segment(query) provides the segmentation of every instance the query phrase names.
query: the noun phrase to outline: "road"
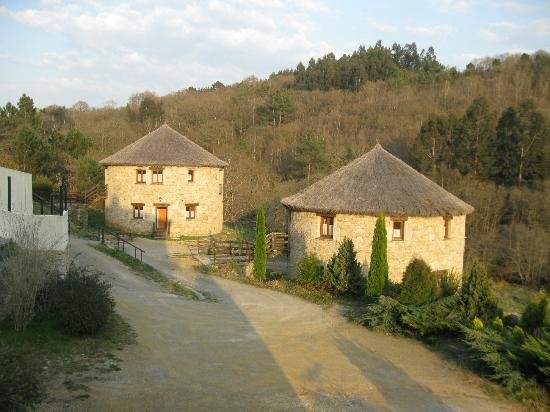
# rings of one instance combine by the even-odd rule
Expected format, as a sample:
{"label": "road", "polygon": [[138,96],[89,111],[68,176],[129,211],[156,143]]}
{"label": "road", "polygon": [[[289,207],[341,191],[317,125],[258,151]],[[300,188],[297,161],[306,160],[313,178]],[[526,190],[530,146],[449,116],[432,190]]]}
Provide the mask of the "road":
{"label": "road", "polygon": [[137,333],[137,344],[128,346],[117,355],[122,359],[121,370],[107,374],[103,380],[89,383],[91,397],[71,405],[76,410],[148,411],[209,410],[327,410],[378,410],[419,411],[464,410],[470,411],[517,410],[517,405],[487,393],[483,388],[491,387],[488,383],[448,362],[416,341],[375,333],[348,322],[334,309],[328,310],[288,295],[197,273],[191,260],[170,258],[180,245],[176,242],[137,240],[146,249],[148,262],[164,272],[216,297],[217,301],[197,301],[165,293],[159,286],[139,277],[121,263],[91,248],[85,239],[71,238],[71,253],[80,264],[91,266],[104,273],[112,284],[118,312],[128,321]]}

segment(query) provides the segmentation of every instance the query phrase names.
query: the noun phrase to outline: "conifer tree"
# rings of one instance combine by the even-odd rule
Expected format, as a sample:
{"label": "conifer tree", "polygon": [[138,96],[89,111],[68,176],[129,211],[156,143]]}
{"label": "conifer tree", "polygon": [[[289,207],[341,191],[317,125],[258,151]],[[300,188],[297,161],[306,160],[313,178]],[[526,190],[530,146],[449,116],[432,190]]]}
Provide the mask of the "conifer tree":
{"label": "conifer tree", "polygon": [[265,281],[267,269],[267,257],[266,236],[265,215],[264,208],[259,208],[257,215],[255,241],[254,253],[253,268],[253,274],[256,279],[261,281]]}
{"label": "conifer tree", "polygon": [[385,224],[385,218],[383,214],[380,214],[377,218],[373,237],[369,271],[367,279],[366,290],[366,295],[369,297],[379,296],[383,291],[384,287],[388,280],[387,242],[387,234]]}
{"label": "conifer tree", "polygon": [[344,238],[340,245],[336,254],[331,259],[327,265],[324,276],[326,282],[333,291],[339,294],[349,293],[359,295],[363,292],[364,286],[364,280],[361,269],[361,265],[356,259],[357,254],[352,240],[348,238]]}
{"label": "conifer tree", "polygon": [[461,289],[460,295],[460,299],[465,316],[469,319],[473,319],[477,316],[485,320],[491,320],[496,316],[500,316],[497,300],[493,294],[491,288],[491,284],[484,267],[480,263],[475,262],[472,267],[468,276],[465,280]]}

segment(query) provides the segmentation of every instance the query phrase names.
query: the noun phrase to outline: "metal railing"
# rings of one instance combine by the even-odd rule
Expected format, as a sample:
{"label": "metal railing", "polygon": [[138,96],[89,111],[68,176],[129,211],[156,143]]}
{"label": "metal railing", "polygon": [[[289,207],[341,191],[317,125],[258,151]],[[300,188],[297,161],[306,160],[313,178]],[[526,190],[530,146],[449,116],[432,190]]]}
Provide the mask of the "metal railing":
{"label": "metal railing", "polygon": [[98,228],[98,240],[103,244],[105,244],[105,233],[115,238],[117,242],[117,250],[121,250],[131,256],[131,254],[126,251],[126,245],[133,248],[134,254],[134,258],[137,259],[138,252],[139,250],[139,260],[143,263],[143,255],[145,252],[144,250],[125,239],[121,234],[109,231],[102,227]]}

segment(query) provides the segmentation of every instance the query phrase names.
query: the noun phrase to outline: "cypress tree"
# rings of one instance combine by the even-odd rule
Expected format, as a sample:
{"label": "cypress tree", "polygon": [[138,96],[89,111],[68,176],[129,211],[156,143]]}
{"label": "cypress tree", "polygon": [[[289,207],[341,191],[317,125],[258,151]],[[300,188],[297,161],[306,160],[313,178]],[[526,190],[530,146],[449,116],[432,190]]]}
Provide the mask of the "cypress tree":
{"label": "cypress tree", "polygon": [[378,214],[372,244],[369,273],[368,274],[366,289],[366,295],[369,297],[379,296],[383,291],[384,287],[388,280],[387,242],[387,234],[385,224],[385,219],[383,214]]}
{"label": "cypress tree", "polygon": [[256,279],[264,282],[266,278],[267,264],[266,231],[265,220],[265,213],[263,208],[259,208],[257,215],[255,241],[254,253],[253,268],[253,274]]}

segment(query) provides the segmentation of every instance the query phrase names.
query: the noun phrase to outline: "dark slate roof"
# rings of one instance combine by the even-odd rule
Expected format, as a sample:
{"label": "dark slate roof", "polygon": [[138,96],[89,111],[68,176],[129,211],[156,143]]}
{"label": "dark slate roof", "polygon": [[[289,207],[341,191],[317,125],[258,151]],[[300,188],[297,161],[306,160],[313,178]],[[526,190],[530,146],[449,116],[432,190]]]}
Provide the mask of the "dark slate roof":
{"label": "dark slate roof", "polygon": [[283,199],[281,203],[292,210],[320,212],[376,215],[381,212],[387,215],[404,216],[449,216],[464,215],[473,212],[474,208],[441,187],[387,151],[378,143],[372,150],[298,193]]}
{"label": "dark slate roof", "polygon": [[227,163],[221,160],[200,146],[190,140],[165,124],[162,126],[108,157],[99,162],[105,166],[118,165],[153,165],[176,166],[200,166],[223,167],[227,166]]}

